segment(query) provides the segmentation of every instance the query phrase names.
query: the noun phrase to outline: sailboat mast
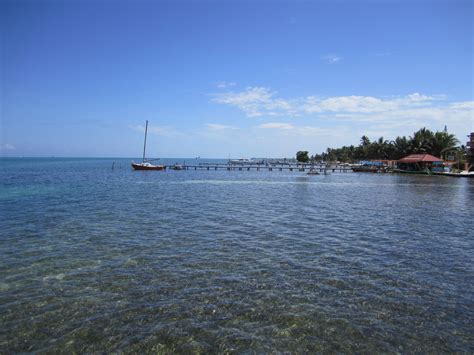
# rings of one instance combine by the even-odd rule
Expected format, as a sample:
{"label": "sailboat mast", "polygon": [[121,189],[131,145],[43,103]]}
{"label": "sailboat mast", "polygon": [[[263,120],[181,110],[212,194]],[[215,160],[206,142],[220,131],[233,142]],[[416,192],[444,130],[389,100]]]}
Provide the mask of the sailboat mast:
{"label": "sailboat mast", "polygon": [[145,158],[146,144],[147,132],[148,120],[146,120],[145,135],[144,143],[143,156],[143,163],[145,162]]}

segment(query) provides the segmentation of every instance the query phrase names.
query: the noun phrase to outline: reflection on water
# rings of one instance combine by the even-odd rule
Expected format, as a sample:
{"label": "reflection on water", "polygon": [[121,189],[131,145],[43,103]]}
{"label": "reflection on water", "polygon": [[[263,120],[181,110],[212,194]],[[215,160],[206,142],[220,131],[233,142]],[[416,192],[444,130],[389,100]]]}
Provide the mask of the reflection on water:
{"label": "reflection on water", "polygon": [[167,352],[287,351],[394,352],[473,352],[474,308],[472,259],[474,242],[472,226],[474,183],[467,179],[339,173],[309,177],[296,172],[180,171],[154,172],[134,172],[128,169],[128,161],[120,162],[127,168],[111,170],[112,159],[60,160],[2,161],[0,207],[1,216],[0,263],[1,349],[7,353],[31,351],[98,352],[126,351]]}

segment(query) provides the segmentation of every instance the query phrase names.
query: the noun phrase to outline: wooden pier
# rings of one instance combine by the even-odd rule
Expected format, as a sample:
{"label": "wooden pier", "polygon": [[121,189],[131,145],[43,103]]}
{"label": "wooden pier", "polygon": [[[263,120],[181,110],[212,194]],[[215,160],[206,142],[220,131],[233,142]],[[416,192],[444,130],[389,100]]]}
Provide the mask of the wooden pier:
{"label": "wooden pier", "polygon": [[215,171],[219,170],[236,171],[290,171],[303,172],[316,171],[320,173],[329,172],[339,172],[343,173],[352,172],[351,166],[343,165],[330,165],[332,166],[321,164],[280,164],[227,164],[199,163],[201,164],[187,165],[189,164],[170,165],[165,168],[173,170],[202,170]]}

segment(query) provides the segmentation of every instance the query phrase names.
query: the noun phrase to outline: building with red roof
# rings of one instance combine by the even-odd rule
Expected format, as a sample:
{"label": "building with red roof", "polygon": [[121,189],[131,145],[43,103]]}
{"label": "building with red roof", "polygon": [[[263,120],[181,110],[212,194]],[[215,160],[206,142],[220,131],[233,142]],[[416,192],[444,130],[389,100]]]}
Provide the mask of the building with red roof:
{"label": "building with red roof", "polygon": [[437,171],[444,171],[444,162],[442,159],[429,154],[412,154],[397,161],[397,165],[398,169],[396,171],[402,173],[427,174]]}
{"label": "building with red roof", "polygon": [[398,162],[401,163],[414,163],[421,162],[430,163],[439,162],[443,162],[443,160],[432,155],[428,154],[411,154],[406,157],[399,160]]}

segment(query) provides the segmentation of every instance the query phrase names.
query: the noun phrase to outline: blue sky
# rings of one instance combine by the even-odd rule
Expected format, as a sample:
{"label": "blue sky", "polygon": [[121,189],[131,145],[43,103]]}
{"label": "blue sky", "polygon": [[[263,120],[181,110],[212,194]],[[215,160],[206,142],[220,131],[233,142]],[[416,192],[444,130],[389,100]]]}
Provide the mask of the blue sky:
{"label": "blue sky", "polygon": [[141,157],[144,122],[149,119],[148,157],[291,157],[298,149],[318,153],[329,147],[358,144],[362,135],[392,139],[399,135],[410,135],[421,127],[442,131],[445,125],[464,143],[469,132],[474,131],[473,56],[473,2],[456,0],[436,1],[116,1],[42,1],[2,1],[0,6],[1,54],[1,100],[0,155],[5,156],[62,156]]}

